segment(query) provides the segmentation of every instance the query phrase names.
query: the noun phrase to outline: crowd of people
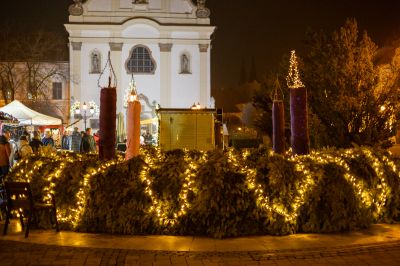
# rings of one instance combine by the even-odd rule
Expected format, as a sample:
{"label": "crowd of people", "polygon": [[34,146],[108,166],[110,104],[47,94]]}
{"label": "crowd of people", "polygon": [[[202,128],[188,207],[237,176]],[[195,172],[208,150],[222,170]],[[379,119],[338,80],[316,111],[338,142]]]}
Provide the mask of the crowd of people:
{"label": "crowd of people", "polygon": [[[42,137],[39,131],[35,131],[31,134],[25,132],[20,136],[18,141],[12,140],[10,131],[5,130],[0,137],[0,177],[5,176],[16,161],[23,159],[30,155],[30,154],[38,152],[42,146],[49,146],[55,148],[55,142],[50,131],[45,131]],[[85,131],[79,132],[79,130],[76,126],[71,134],[67,131],[64,131],[61,141],[61,149],[76,152],[88,153],[89,152],[95,152],[98,148],[99,139],[98,134],[92,134],[92,129],[87,127]]]}
{"label": "crowd of people", "polygon": [[99,138],[98,133],[92,134],[92,129],[87,127],[85,131],[79,132],[78,127],[75,127],[73,132],[69,133],[68,131],[64,131],[63,135],[61,139],[61,149],[68,150],[76,152],[81,152],[85,153],[90,152],[94,152],[98,150],[98,146]]}

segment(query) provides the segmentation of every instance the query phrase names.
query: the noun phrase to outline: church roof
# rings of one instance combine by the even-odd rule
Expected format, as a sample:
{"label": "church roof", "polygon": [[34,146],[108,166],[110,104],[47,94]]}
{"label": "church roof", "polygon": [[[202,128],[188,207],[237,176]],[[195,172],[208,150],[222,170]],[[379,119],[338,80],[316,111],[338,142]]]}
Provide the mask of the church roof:
{"label": "church roof", "polygon": [[205,6],[205,1],[197,1],[198,5],[193,4],[192,0],[88,0],[84,3],[80,0],[74,0],[75,3],[69,7],[70,16],[68,21],[72,24],[121,24],[133,18],[147,18],[156,21],[160,24],[180,24],[193,25],[195,24],[206,25],[210,24],[209,18],[210,12]]}

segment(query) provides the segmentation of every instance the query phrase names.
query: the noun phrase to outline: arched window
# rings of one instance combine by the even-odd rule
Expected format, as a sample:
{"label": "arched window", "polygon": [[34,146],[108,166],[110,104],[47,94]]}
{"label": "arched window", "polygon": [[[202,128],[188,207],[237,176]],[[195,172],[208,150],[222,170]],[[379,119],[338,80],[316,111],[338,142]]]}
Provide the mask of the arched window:
{"label": "arched window", "polygon": [[101,53],[96,49],[92,51],[90,55],[90,73],[101,73]]}
{"label": "arched window", "polygon": [[147,74],[153,74],[155,71],[155,61],[152,56],[150,49],[142,45],[136,45],[131,51],[129,59],[127,61],[126,66],[128,74],[132,74],[133,73],[138,74],[142,73]]}
{"label": "arched window", "polygon": [[181,54],[180,59],[180,74],[191,74],[191,64],[190,55],[187,53],[185,52]]}

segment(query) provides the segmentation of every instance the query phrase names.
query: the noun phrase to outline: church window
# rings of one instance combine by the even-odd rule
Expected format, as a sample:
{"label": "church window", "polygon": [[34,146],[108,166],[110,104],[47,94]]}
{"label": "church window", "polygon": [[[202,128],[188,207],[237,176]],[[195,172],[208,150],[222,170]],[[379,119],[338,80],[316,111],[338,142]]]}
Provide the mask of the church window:
{"label": "church window", "polygon": [[182,53],[180,59],[180,73],[183,74],[191,74],[190,55],[187,53]]}
{"label": "church window", "polygon": [[90,57],[90,73],[95,73],[93,74],[101,73],[101,53],[97,50],[95,50],[91,52]]}
{"label": "church window", "polygon": [[53,94],[53,99],[56,100],[61,100],[62,98],[62,83],[60,82],[53,82],[52,86]]}
{"label": "church window", "polygon": [[140,45],[133,47],[130,56],[126,64],[127,72],[130,74],[134,73],[137,74],[143,73],[144,74],[153,74],[155,71],[155,62],[151,54],[151,52],[147,47]]}

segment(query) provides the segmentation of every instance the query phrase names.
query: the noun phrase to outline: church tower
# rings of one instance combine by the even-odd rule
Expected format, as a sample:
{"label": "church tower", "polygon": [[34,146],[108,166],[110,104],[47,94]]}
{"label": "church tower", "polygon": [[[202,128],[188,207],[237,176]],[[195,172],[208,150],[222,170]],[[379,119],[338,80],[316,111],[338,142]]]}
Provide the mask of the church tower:
{"label": "church tower", "polygon": [[88,0],[84,3],[80,0],[74,0],[74,4],[69,7],[69,23],[65,25],[69,35],[71,91],[71,101],[87,102],[92,101],[99,105],[100,91],[97,84],[106,85],[109,74],[107,68],[99,81],[100,74],[103,70],[110,51],[112,64],[117,78],[117,112],[125,113],[124,108],[124,95],[133,75],[139,92],[142,96],[144,111],[148,111],[157,104],[164,108],[188,108],[195,103],[199,103],[203,107],[210,107],[210,38],[215,28],[210,25],[210,11],[205,6],[205,0],[198,0],[196,5],[190,0]]}

